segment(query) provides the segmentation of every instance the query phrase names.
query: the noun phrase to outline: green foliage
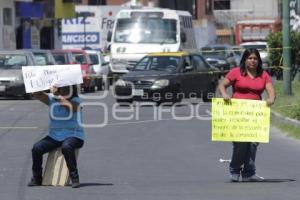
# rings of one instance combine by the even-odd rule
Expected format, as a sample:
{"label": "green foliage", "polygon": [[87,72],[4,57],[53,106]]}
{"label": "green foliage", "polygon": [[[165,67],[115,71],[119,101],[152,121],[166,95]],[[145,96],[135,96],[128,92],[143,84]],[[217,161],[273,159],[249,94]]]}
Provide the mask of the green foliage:
{"label": "green foliage", "polygon": [[[270,48],[269,53],[270,60],[272,65],[276,65],[278,66],[282,64],[281,58],[282,56],[283,48],[282,43],[283,39],[282,32],[276,32],[278,33],[273,33],[268,36],[267,40],[269,48]],[[292,65],[295,65],[300,63],[300,33],[293,31],[291,31],[290,34],[291,54],[291,59]]]}
{"label": "green foliage", "polygon": [[300,88],[300,82],[296,81],[292,81],[293,94],[292,96],[288,96],[284,95],[283,88],[283,82],[281,81],[276,81],[275,87],[276,95],[276,99],[275,103],[272,107],[273,110],[279,113],[284,116],[295,119],[300,120],[300,92],[299,94]]}
{"label": "green foliage", "polygon": [[288,134],[288,135],[297,139],[300,139],[300,137],[299,126],[295,126],[284,122],[279,119],[273,118],[272,117],[271,123],[272,121],[272,125],[280,129],[284,132]]}
{"label": "green foliage", "polygon": [[267,38],[267,42],[269,47],[269,56],[270,62],[272,66],[279,66],[281,65],[282,49],[282,32],[276,32],[278,33],[274,33],[270,34]]}
{"label": "green foliage", "polygon": [[[279,67],[283,65],[282,62],[283,47],[282,45],[283,37],[282,32],[276,32],[278,33],[274,33],[270,34],[267,38],[267,42],[269,47],[269,58],[271,65],[272,66],[276,66],[275,71],[281,71],[283,70]],[[300,33],[298,32],[292,31],[290,32],[291,56],[292,72],[292,76],[296,76],[295,75],[298,69],[298,65],[300,65]],[[288,48],[290,47],[286,47],[284,48]]]}
{"label": "green foliage", "polygon": [[[276,81],[275,86],[276,95],[276,99],[275,104],[270,108],[274,111],[281,114],[283,116],[284,116],[295,119],[300,120],[300,92],[299,94],[300,88],[300,82],[296,81],[293,81],[292,84],[293,91],[293,95],[291,96],[284,95],[283,88],[283,82],[281,81]],[[273,118],[272,119],[272,125],[273,125],[277,127],[283,131],[288,133],[291,136],[300,139],[300,137],[299,126],[289,124],[279,119]]]}

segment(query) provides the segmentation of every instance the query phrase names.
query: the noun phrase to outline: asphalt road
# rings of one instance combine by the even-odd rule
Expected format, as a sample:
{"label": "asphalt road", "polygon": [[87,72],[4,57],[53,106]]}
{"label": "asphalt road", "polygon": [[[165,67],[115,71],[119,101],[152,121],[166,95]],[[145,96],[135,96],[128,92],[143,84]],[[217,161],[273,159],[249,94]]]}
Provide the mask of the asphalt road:
{"label": "asphalt road", "polygon": [[[85,124],[90,127],[85,128],[86,132],[86,143],[79,155],[79,170],[82,187],[74,190],[70,187],[40,187],[30,188],[26,186],[31,176],[31,148],[34,142],[43,137],[47,132],[48,114],[46,106],[35,100],[16,100],[0,99],[0,200],[67,200],[71,199],[106,200],[227,200],[261,200],[283,200],[298,200],[300,195],[300,163],[299,159],[300,151],[300,142],[288,137],[274,128],[271,129],[271,140],[269,144],[260,144],[257,156],[257,174],[273,180],[273,182],[256,183],[229,183],[228,164],[219,162],[219,158],[230,159],[232,143],[211,142],[210,137],[211,127],[209,114],[210,104],[195,104],[196,100],[175,108],[164,106],[161,111],[156,107],[149,105],[145,106],[125,107],[113,106],[114,101],[111,95],[102,99],[89,99],[99,97],[102,93],[97,92],[93,97],[85,98],[83,107]],[[296,181],[287,181],[292,178]]]}

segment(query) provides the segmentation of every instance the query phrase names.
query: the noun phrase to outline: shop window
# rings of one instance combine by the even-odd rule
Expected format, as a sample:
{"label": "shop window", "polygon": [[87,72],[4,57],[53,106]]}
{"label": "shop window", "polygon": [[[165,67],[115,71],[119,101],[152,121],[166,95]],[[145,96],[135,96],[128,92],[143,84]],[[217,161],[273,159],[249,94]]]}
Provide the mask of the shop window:
{"label": "shop window", "polygon": [[212,13],[212,0],[206,0],[205,3],[205,11],[206,15],[212,15],[213,11]]}
{"label": "shop window", "polygon": [[230,0],[215,0],[214,3],[214,10],[230,10]]}
{"label": "shop window", "polygon": [[88,3],[88,5],[106,5],[106,0],[89,0]]}
{"label": "shop window", "polygon": [[12,9],[10,8],[3,8],[3,25],[12,25]]}

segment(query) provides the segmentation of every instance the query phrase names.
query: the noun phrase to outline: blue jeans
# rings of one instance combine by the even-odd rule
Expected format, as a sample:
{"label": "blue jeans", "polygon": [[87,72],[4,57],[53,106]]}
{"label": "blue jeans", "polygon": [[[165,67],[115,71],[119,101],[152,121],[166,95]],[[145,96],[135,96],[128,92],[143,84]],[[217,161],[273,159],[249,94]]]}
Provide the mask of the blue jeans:
{"label": "blue jeans", "polygon": [[69,170],[71,179],[72,178],[78,178],[77,161],[76,162],[75,150],[82,147],[84,143],[84,141],[78,138],[72,137],[68,138],[61,142],[55,140],[48,136],[47,136],[36,143],[35,143],[32,149],[32,154],[33,166],[32,164],[33,177],[40,179],[42,178],[42,170],[43,154],[47,153],[59,147],[63,148],[62,149],[62,152],[66,161],[67,166]]}
{"label": "blue jeans", "polygon": [[255,162],[257,147],[259,143],[245,142],[233,142],[233,152],[231,161],[230,166],[230,173],[233,174],[241,174],[243,178],[244,177],[249,177],[253,175],[255,175],[256,171]]}

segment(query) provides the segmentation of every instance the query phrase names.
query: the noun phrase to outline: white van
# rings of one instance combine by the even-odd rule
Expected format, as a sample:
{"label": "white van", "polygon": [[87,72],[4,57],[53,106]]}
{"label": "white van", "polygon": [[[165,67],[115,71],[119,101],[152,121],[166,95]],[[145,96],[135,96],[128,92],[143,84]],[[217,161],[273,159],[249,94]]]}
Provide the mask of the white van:
{"label": "white van", "polygon": [[154,8],[142,8],[140,9],[126,9],[122,10],[117,14],[113,30],[108,37],[108,41],[110,41],[110,53],[111,57],[110,64],[110,70],[115,75],[127,73],[129,68],[135,65],[140,59],[149,53],[156,52],[176,52],[182,50],[197,50],[193,26],[192,15],[188,12],[168,9]]}

